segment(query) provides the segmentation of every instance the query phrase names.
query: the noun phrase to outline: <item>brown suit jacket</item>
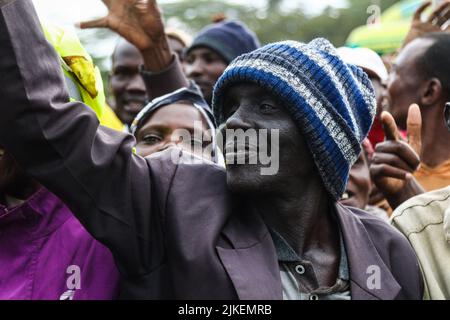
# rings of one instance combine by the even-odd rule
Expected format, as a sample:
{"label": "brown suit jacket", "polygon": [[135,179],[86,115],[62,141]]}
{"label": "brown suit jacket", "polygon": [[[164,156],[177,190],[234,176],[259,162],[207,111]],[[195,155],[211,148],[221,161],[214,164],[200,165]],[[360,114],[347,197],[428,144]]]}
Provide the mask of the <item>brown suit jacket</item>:
{"label": "brown suit jacket", "polygon": [[[245,199],[230,194],[227,189],[224,169],[214,165],[202,162],[186,163],[175,163],[169,158],[185,159],[183,152],[170,150],[146,159],[133,155],[134,137],[99,126],[95,113],[81,103],[70,103],[56,54],[44,38],[30,0],[0,0],[0,142],[30,174],[65,201],[90,233],[111,249],[122,276],[122,296],[126,298],[229,299],[282,299],[281,283],[275,248],[267,228],[256,211],[246,205]],[[349,262],[352,299],[421,299],[423,291],[421,276],[414,252],[404,237],[384,222],[363,212],[336,204],[336,213],[343,235]],[[379,285],[372,289],[370,277],[373,265],[378,269],[380,277]]]}

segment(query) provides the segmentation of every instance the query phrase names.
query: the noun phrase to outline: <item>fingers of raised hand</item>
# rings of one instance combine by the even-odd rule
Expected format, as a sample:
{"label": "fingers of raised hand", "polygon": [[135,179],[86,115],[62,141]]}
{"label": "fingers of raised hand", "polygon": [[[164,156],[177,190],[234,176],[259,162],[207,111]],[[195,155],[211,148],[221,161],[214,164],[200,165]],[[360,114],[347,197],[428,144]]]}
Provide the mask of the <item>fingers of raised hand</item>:
{"label": "fingers of raised hand", "polygon": [[106,17],[102,18],[101,18],[88,21],[80,22],[76,24],[77,27],[82,29],[93,28],[107,28],[108,26],[108,21]]}
{"label": "fingers of raised hand", "polygon": [[396,165],[400,168],[402,168],[410,172],[414,172],[420,164],[420,158],[411,146],[407,143],[403,141],[397,140],[399,141],[387,141],[380,143],[376,146],[372,161],[375,162],[375,158],[378,164],[383,162],[381,161],[388,161],[388,163],[392,165]]}
{"label": "fingers of raised hand", "polygon": [[393,117],[389,112],[385,111],[384,110],[381,114],[381,120],[384,132],[387,140],[395,140],[399,139],[399,135],[396,123]]}
{"label": "fingers of raised hand", "polygon": [[422,149],[422,143],[421,139],[422,131],[422,121],[420,109],[417,104],[412,104],[408,111],[407,124],[407,128],[408,142],[413,149],[417,154],[420,157]]}
{"label": "fingers of raised hand", "polygon": [[406,171],[386,164],[371,164],[370,169],[370,173],[372,178],[376,185],[380,187],[379,182],[386,178],[392,178],[400,180],[406,180],[406,176],[410,173]]}
{"label": "fingers of raised hand", "polygon": [[424,11],[431,5],[431,1],[429,1],[424,3],[416,10],[415,14],[414,12],[413,20],[419,21],[421,20],[421,16]]}
{"label": "fingers of raised hand", "polygon": [[414,172],[415,168],[410,166],[407,162],[400,157],[395,154],[389,153],[382,153],[378,152],[376,153],[375,153],[372,159],[372,163],[377,164],[386,164],[400,169],[405,171],[406,172]]}
{"label": "fingers of raised hand", "polygon": [[450,19],[450,1],[445,8],[446,8],[446,10],[442,12],[440,16],[436,18],[435,23],[435,25],[442,29],[448,23]]}
{"label": "fingers of raised hand", "polygon": [[441,4],[438,8],[433,11],[428,18],[427,21],[428,22],[436,26],[442,26],[448,19],[448,15],[450,8],[450,1],[445,1],[445,2]]}

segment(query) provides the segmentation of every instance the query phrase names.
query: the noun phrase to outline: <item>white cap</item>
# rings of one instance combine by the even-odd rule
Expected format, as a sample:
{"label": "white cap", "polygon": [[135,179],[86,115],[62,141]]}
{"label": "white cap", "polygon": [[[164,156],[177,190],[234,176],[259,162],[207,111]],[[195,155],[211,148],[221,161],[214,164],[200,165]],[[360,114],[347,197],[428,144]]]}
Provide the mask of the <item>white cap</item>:
{"label": "white cap", "polygon": [[337,51],[340,57],[348,64],[352,64],[362,68],[367,72],[371,72],[380,79],[383,83],[387,81],[388,73],[386,68],[381,58],[377,53],[370,49],[366,48],[357,48],[341,47],[337,49]]}

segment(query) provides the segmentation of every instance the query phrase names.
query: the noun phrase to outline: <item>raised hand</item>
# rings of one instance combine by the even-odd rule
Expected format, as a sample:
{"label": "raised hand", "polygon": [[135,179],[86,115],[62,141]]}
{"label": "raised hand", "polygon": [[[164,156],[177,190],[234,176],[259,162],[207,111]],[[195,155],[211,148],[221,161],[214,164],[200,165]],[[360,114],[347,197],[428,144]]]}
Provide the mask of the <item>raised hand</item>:
{"label": "raised hand", "polygon": [[412,174],[417,170],[420,164],[421,146],[421,133],[422,121],[419,107],[414,103],[409,109],[407,123],[408,142],[403,141],[400,137],[397,126],[393,117],[389,112],[382,112],[381,119],[387,140],[378,144],[375,150],[370,167],[370,171],[372,179],[377,188],[384,194],[393,208],[410,197],[423,192],[423,190],[414,178]]}
{"label": "raised hand", "polygon": [[141,50],[146,50],[159,41],[164,37],[164,25],[160,11],[155,0],[101,0],[108,7],[108,13],[105,17],[89,21],[79,23],[79,28],[108,28],[125,38]]}
{"label": "raised hand", "polygon": [[419,7],[414,14],[412,22],[411,27],[403,43],[403,47],[404,46],[415,39],[419,37],[428,33],[441,31],[450,32],[450,25],[446,23],[450,21],[450,1],[444,1],[439,7],[435,9],[425,21],[422,21],[422,15],[425,10],[431,5],[431,2],[426,2]]}
{"label": "raised hand", "polygon": [[143,56],[146,68],[151,71],[158,71],[163,69],[169,65],[172,60],[172,56],[165,33],[163,19],[159,8],[155,0],[102,0],[108,9],[108,13],[105,17],[89,21],[78,23],[79,28],[107,28],[117,33],[134,45],[140,50]]}

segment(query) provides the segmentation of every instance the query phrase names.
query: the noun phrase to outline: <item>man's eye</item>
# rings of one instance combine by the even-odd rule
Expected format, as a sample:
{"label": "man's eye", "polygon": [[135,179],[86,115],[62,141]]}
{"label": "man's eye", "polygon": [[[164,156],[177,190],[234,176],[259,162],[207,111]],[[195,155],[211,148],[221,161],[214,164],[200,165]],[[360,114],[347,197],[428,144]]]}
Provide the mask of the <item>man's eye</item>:
{"label": "man's eye", "polygon": [[115,78],[119,78],[124,76],[124,73],[120,72],[116,72],[118,71],[114,72],[113,71],[113,75]]}
{"label": "man's eye", "polygon": [[130,76],[126,73],[121,72],[119,73],[115,73],[113,79],[113,80],[118,81],[126,81],[129,77]]}
{"label": "man's eye", "polygon": [[211,56],[208,56],[204,57],[204,59],[205,63],[210,64],[211,64],[218,60]]}
{"label": "man's eye", "polygon": [[270,104],[264,103],[260,105],[260,111],[265,114],[274,113],[272,112],[276,111],[276,107]]}
{"label": "man's eye", "polygon": [[116,69],[113,73],[114,76],[119,77],[128,77],[132,76],[135,72],[133,70],[125,69]]}
{"label": "man's eye", "polygon": [[158,136],[153,134],[151,135],[147,135],[143,137],[142,142],[146,143],[144,144],[153,145],[159,143],[162,139]]}
{"label": "man's eye", "polygon": [[184,58],[184,62],[188,64],[193,64],[195,60],[194,57],[193,57],[189,55],[190,56],[185,56]]}

